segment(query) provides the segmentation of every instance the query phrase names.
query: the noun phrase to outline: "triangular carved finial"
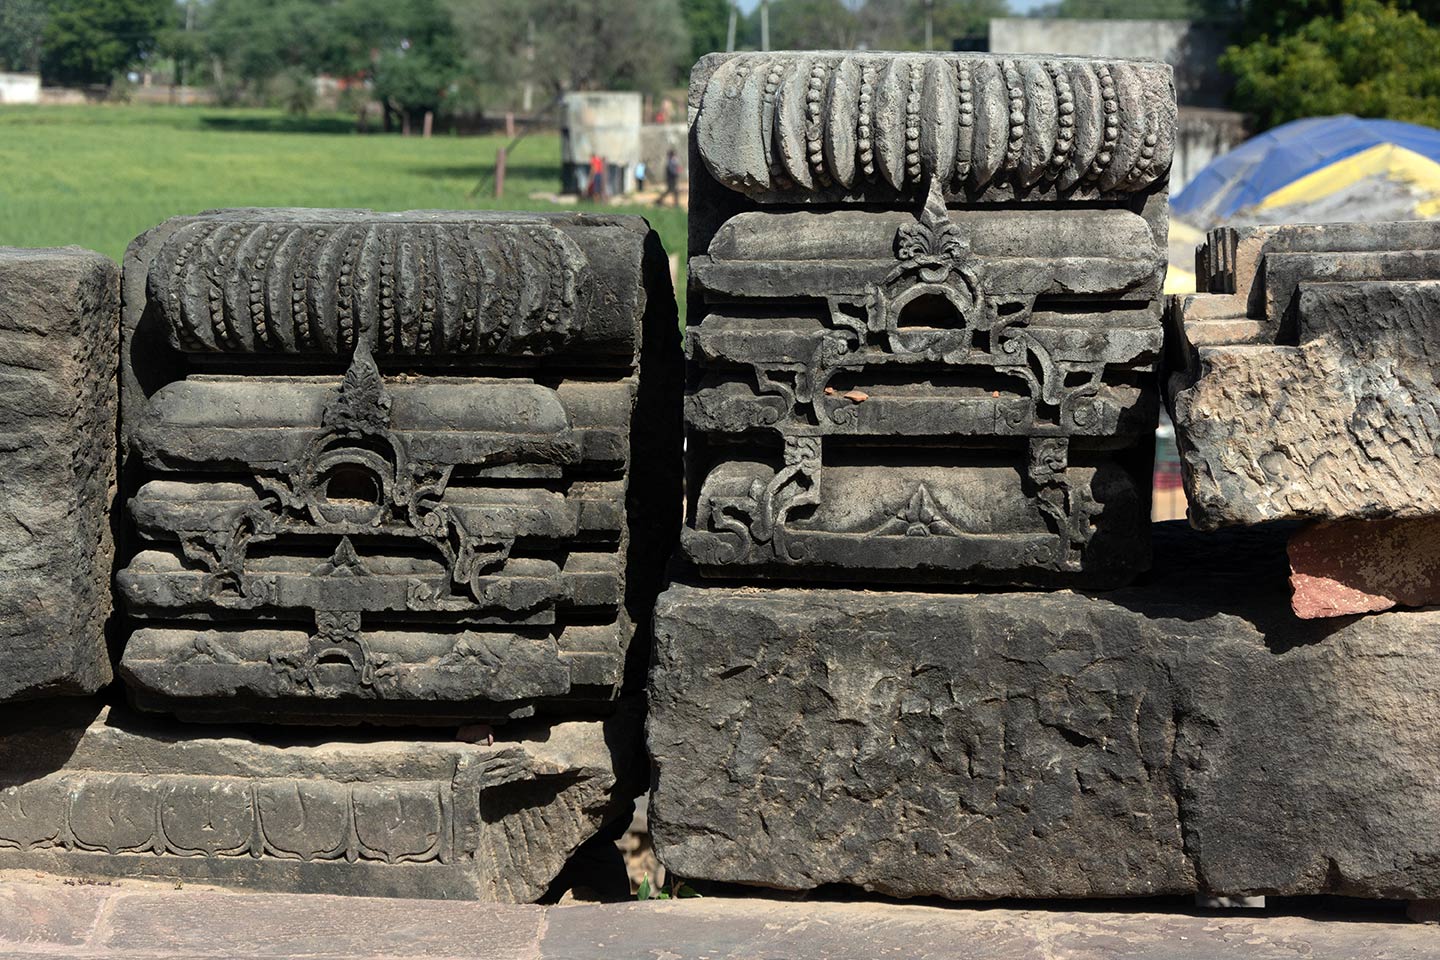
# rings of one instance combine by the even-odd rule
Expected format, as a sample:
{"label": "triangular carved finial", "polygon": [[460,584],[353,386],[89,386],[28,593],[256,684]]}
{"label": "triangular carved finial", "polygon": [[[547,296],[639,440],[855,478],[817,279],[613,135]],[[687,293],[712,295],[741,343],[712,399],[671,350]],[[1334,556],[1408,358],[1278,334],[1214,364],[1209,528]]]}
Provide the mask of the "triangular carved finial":
{"label": "triangular carved finial", "polygon": [[925,279],[930,282],[942,281],[952,264],[957,264],[969,256],[969,245],[959,226],[951,221],[939,178],[932,178],[926,201],[917,222],[902,225],[897,232],[895,243],[896,255],[902,269],[923,269]]}
{"label": "triangular carved finial", "polygon": [[380,374],[367,342],[362,338],[357,345],[336,399],[326,408],[322,425],[327,428],[384,431],[389,425],[391,401],[384,389]]}
{"label": "triangular carved finial", "polygon": [[312,575],[319,576],[364,577],[372,574],[360,559],[349,537],[345,535],[340,541],[330,559],[316,568]]}

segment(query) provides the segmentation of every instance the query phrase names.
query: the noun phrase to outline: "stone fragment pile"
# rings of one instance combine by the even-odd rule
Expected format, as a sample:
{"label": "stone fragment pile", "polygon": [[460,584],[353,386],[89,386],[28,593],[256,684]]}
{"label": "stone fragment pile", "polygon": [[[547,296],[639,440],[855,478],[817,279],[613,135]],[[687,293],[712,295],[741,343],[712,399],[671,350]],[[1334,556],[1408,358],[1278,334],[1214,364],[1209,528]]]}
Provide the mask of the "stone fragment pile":
{"label": "stone fragment pile", "polygon": [[1440,383],[1440,222],[1402,222],[1226,228],[1214,231],[1196,254],[1200,293],[1177,299],[1169,316],[1174,363],[1169,388],[1193,522],[1203,529],[1286,520],[1312,521],[1291,539],[1295,613],[1303,617],[1328,617],[1440,602]]}
{"label": "stone fragment pile", "polygon": [[[206,882],[251,889],[532,902],[615,838],[648,784],[654,851],[673,876],[799,891],[838,883],[905,898],[1340,895],[1440,902],[1440,226],[1407,223],[1218,229],[1199,252],[1200,293],[1163,302],[1169,170],[1177,117],[1170,68],[1159,62],[1069,57],[791,52],[707,56],[691,78],[688,334],[683,354],[665,252],[643,219],[591,214],[231,209],[172,219],[135,239],[122,267],[79,249],[0,252],[0,693],[0,869]],[[1168,403],[1183,456],[1191,525],[1151,523],[1154,442],[1161,401]]]}
{"label": "stone fragment pile", "polygon": [[[7,716],[5,790],[0,795],[0,863],[86,873],[181,877],[272,888],[531,901],[544,892],[576,847],[628,812],[646,777],[637,700],[648,648],[648,618],[680,517],[678,328],[663,250],[639,218],[240,209],[171,220],[138,238],[127,253],[122,283],[103,259],[70,250],[5,258],[6,324],[31,337],[53,331],[51,355],[15,384],[55,395],[17,440],[48,455],[18,476],[10,510],[34,509],[24,561],[37,571],[34,582],[4,577],[4,598],[29,616],[7,658],[41,650],[5,678],[18,693],[93,692],[110,678],[103,625],[109,598],[117,362],[120,391],[116,650],[121,685],[108,700]],[[84,509],[54,495],[73,490]]]}

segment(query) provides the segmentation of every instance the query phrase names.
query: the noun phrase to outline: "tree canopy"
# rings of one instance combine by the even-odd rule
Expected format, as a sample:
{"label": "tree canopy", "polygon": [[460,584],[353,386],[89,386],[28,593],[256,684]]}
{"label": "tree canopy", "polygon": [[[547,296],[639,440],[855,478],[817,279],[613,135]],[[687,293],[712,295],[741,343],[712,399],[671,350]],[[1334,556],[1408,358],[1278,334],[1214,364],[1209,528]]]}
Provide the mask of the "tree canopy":
{"label": "tree canopy", "polygon": [[[25,26],[40,24],[38,65],[46,83],[87,84],[107,83],[155,48],[157,37],[174,12],[173,0],[43,0],[38,4],[21,1],[18,7]],[[8,7],[15,0],[5,0],[0,6]],[[31,33],[29,43],[36,43]],[[32,49],[30,60],[36,60]]]}
{"label": "tree canopy", "polygon": [[1263,128],[1304,117],[1347,113],[1368,117],[1383,117],[1440,126],[1440,30],[1413,9],[1406,10],[1374,0],[1342,0],[1337,11],[1305,21],[1289,33],[1273,37],[1265,33],[1249,43],[1230,48],[1221,65],[1236,76],[1234,106],[1253,114]]}

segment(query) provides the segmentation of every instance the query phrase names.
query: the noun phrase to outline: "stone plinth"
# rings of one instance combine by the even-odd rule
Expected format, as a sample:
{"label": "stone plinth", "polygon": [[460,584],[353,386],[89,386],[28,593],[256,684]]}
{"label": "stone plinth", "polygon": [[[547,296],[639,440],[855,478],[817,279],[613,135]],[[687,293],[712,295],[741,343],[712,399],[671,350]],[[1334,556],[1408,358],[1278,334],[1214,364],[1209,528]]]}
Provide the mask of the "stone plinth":
{"label": "stone plinth", "polygon": [[5,466],[0,473],[0,699],[94,692],[112,679],[104,632],[111,611],[110,580],[113,549],[109,512],[115,493],[115,433],[120,283],[115,265],[100,255],[76,248],[31,250],[0,249],[0,448]]}
{"label": "stone plinth", "polygon": [[695,66],[691,89],[688,456],[691,504],[682,549],[705,578],[782,578],[810,581],[1116,585],[1148,564],[1149,477],[1158,400],[1153,375],[1161,355],[1160,295],[1166,240],[1166,190],[1176,111],[1169,68],[1163,64],[1054,57],[796,52],[712,55]]}
{"label": "stone plinth", "polygon": [[513,726],[492,744],[464,743],[406,733],[403,740],[376,735],[345,740],[267,739],[221,727],[179,729],[117,709],[95,709],[77,701],[72,710],[5,712],[0,723],[0,868],[38,869],[69,875],[182,880],[261,890],[527,902],[542,895],[576,847],[628,811],[644,784],[647,764],[639,748],[639,710],[623,709],[606,721]]}
{"label": "stone plinth", "polygon": [[118,580],[130,616],[121,670],[137,705],[190,718],[304,722],[456,722],[524,717],[563,702],[603,704],[620,694],[629,664],[642,662],[651,604],[680,521],[679,336],[666,261],[655,234],[636,217],[236,209],[171,220],[135,240],[126,258],[122,433],[132,549]]}
{"label": "stone plinth", "polygon": [[657,772],[649,818],[658,856],[674,875],[800,890],[838,882],[901,897],[936,895],[951,898],[1321,894],[1420,899],[1440,894],[1440,634],[1440,612],[1391,612],[1342,622],[1297,620],[1290,611],[1284,528],[1202,534],[1168,523],[1157,529],[1155,569],[1137,585],[1098,596],[1066,591],[955,594],[675,585],[658,602],[649,740]]}

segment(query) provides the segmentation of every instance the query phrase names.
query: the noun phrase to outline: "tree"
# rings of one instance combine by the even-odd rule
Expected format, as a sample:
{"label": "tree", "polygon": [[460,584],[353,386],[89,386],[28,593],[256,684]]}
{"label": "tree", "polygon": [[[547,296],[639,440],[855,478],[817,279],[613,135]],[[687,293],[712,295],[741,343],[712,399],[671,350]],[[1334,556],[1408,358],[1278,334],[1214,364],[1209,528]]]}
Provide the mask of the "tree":
{"label": "tree", "polygon": [[732,7],[732,0],[681,0],[680,7],[690,42],[688,61],[680,65],[686,73],[693,63],[708,53],[725,50]]}
{"label": "tree", "polygon": [[1287,35],[1272,40],[1267,34],[1243,46],[1232,46],[1220,63],[1236,77],[1234,105],[1254,115],[1262,128],[1309,116],[1345,113],[1440,125],[1440,31],[1413,10],[1403,10],[1372,0],[1342,0],[1340,14],[1315,18]]}
{"label": "tree", "polygon": [[[855,9],[840,0],[772,0],[769,7],[770,45],[772,49],[850,49],[856,47],[861,37],[861,21]],[[753,46],[760,46],[760,23],[758,6],[747,19],[747,38]]]}
{"label": "tree", "polygon": [[456,28],[477,79],[491,88],[516,89],[525,82],[533,83],[552,97],[568,90],[636,90],[655,94],[675,84],[681,75],[678,66],[690,44],[679,0],[608,0],[604,4],[589,0],[450,0]]}
{"label": "tree", "polygon": [[42,35],[41,72],[45,83],[84,84],[107,83],[155,48],[156,37],[172,15],[174,0],[48,0],[48,18]]}
{"label": "tree", "polygon": [[39,68],[42,36],[46,25],[47,9],[43,0],[0,0],[0,70],[27,72],[36,72]]}

